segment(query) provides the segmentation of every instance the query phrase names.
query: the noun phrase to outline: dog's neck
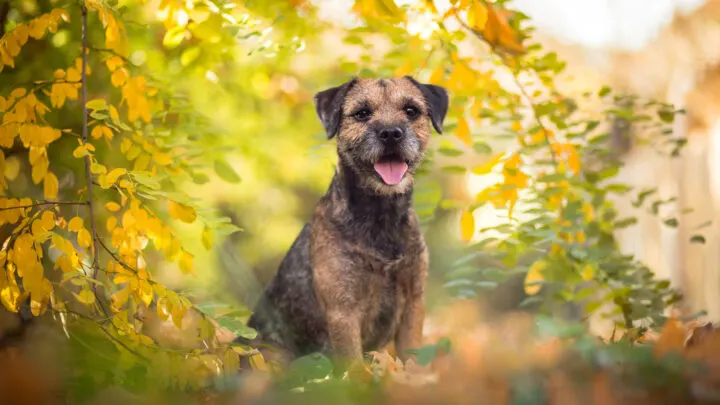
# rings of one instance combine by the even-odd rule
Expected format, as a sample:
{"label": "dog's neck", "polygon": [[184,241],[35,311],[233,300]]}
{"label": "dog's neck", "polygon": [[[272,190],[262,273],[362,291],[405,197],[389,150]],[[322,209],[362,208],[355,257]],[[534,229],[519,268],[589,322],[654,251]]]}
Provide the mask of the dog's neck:
{"label": "dog's neck", "polygon": [[381,194],[372,188],[364,185],[361,178],[355,171],[348,167],[340,164],[332,181],[327,196],[332,207],[333,220],[340,231],[359,242],[373,247],[384,254],[397,259],[404,249],[404,235],[410,224],[412,193],[412,187],[408,187],[403,193],[387,194]]}
{"label": "dog's neck", "polygon": [[361,176],[349,167],[341,163],[338,167],[330,187],[336,195],[338,201],[342,200],[348,211],[354,215],[366,216],[371,215],[381,216],[389,221],[406,219],[410,211],[413,191],[412,187],[407,187],[403,192],[389,193],[379,191],[364,182]]}

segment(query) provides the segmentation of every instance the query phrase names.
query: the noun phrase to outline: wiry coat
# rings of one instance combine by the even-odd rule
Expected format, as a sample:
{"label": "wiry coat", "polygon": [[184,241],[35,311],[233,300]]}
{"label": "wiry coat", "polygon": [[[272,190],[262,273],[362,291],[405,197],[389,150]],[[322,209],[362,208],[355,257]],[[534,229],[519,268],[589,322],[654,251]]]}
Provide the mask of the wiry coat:
{"label": "wiry coat", "polygon": [[[439,132],[447,109],[447,96],[444,90],[436,86],[420,84],[406,77],[387,80],[355,80],[317,94],[316,103],[318,114],[330,137],[338,135],[338,167],[328,190],[320,200],[309,223],[304,226],[257,305],[248,324],[259,332],[262,341],[285,349],[295,356],[318,352],[355,360],[361,358],[363,351],[379,349],[393,341],[399,354],[404,357],[405,350],[418,347],[422,333],[424,285],[428,267],[428,252],[412,206],[412,174],[420,163],[431,132],[429,120]],[[386,156],[406,163],[409,170],[398,184],[388,185],[372,170],[373,164]],[[376,135],[389,126],[402,129],[402,138],[392,144],[379,142]],[[353,113],[362,108],[372,112],[370,118]]]}

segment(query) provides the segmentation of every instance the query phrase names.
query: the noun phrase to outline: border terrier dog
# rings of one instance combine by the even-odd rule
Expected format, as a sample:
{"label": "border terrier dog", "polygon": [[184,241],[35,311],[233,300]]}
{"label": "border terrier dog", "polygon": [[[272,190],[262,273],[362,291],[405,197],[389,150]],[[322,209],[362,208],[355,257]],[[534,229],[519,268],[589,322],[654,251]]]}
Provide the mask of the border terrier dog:
{"label": "border terrier dog", "polygon": [[316,111],[329,139],[337,137],[338,164],[329,188],[317,205],[312,217],[299,234],[258,302],[247,324],[259,332],[259,340],[281,349],[292,358],[320,351],[332,358],[341,371],[363,364],[363,352],[380,349],[394,341],[396,353],[404,360],[409,358],[408,349],[417,349],[421,341],[424,316],[424,288],[428,265],[428,251],[412,205],[413,175],[423,158],[433,127],[439,134],[448,108],[448,96],[445,88],[417,82],[410,76],[385,79],[353,79],[341,85],[317,93],[314,98]]}

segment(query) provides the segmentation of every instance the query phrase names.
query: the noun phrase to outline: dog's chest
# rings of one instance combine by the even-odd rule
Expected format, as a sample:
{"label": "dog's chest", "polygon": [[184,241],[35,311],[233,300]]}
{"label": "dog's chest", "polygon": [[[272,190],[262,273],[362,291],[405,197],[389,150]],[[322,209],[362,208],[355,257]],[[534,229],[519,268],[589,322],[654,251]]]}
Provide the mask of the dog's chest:
{"label": "dog's chest", "polygon": [[386,264],[380,268],[369,267],[370,271],[362,278],[361,305],[363,310],[362,331],[363,349],[368,350],[377,350],[389,343],[394,336],[401,319],[402,311],[405,306],[411,278],[412,278],[411,269],[407,264],[407,258],[403,256],[401,260]]}

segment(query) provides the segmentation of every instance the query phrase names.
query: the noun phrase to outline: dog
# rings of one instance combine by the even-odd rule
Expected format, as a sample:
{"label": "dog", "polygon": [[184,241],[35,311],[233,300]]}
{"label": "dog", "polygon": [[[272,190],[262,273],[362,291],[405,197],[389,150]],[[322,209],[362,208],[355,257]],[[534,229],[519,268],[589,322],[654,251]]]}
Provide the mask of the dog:
{"label": "dog", "polygon": [[355,78],[341,85],[317,93],[314,98],[316,112],[329,139],[337,138],[338,163],[329,188],[319,201],[309,222],[304,226],[279,266],[279,270],[263,292],[247,324],[258,332],[259,340],[281,349],[292,358],[318,352],[332,358],[338,370],[346,370],[363,363],[363,352],[381,349],[392,342],[399,357],[405,362],[420,345],[424,318],[424,290],[429,258],[427,248],[412,206],[413,176],[422,161],[433,128],[440,134],[448,108],[448,92],[440,86],[420,83],[409,76],[382,79]]}

